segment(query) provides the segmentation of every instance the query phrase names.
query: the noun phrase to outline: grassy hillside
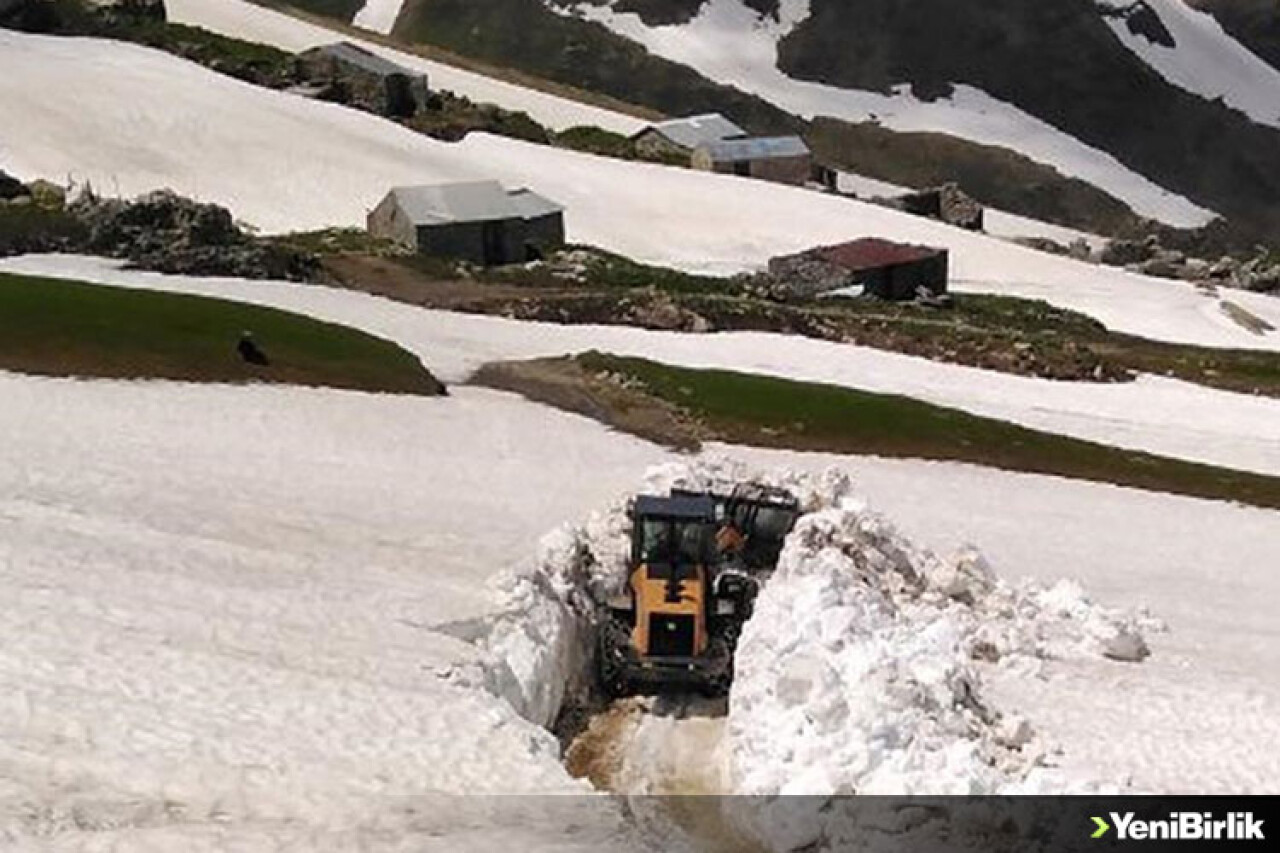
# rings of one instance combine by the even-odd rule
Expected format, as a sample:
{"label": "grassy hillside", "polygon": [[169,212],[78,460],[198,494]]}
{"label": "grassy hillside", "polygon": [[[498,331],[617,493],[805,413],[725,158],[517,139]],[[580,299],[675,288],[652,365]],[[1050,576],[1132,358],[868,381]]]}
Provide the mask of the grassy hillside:
{"label": "grassy hillside", "polygon": [[1156,491],[1280,508],[1280,478],[1191,463],[1060,436],[903,397],[727,371],[677,368],[641,359],[587,352],[576,360],[591,373],[627,377],[646,393],[678,409],[697,424],[704,438],[758,446],[841,453],[960,461],[1008,470],[1055,475]]}
{"label": "grassy hillside", "polygon": [[1119,43],[1090,0],[915,0],[908,4],[892,0],[813,0],[811,17],[796,28],[779,46],[779,65],[792,76],[848,87],[880,90],[908,81],[920,92],[945,95],[953,83],[970,83],[1113,155],[1142,174],[1223,214],[1258,239],[1280,239],[1280,131],[1254,124],[1240,113],[1172,86]]}
{"label": "grassy hillside", "polygon": [[[43,375],[118,378],[159,378],[191,381],[284,383],[382,392],[432,395],[444,390],[414,356],[394,344],[356,330],[281,311],[229,301],[0,273],[0,369]],[[265,368],[244,363],[235,349],[243,331],[250,331],[271,362]]]}

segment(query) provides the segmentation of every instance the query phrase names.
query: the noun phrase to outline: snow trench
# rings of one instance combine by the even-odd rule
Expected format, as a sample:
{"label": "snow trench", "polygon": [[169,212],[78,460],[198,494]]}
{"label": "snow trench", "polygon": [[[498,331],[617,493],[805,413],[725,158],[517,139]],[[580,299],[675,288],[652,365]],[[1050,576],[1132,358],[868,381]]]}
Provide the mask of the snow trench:
{"label": "snow trench", "polygon": [[[737,482],[754,481],[790,488],[800,499],[803,512],[740,638],[735,675],[718,749],[729,793],[770,795],[1084,793],[1110,790],[1097,780],[1065,777],[1052,766],[1053,745],[1042,742],[1030,721],[996,707],[984,694],[983,670],[999,667],[1029,678],[1042,677],[1045,661],[1106,658],[1136,664],[1149,654],[1144,634],[1164,627],[1143,611],[1116,611],[1092,602],[1079,585],[1067,579],[1051,586],[1003,581],[972,546],[944,559],[914,545],[856,495],[849,477],[834,468],[816,476],[787,470],[755,471],[723,457],[652,467],[635,492],[661,494],[671,487],[728,490]],[[578,524],[563,525],[543,538],[535,558],[494,578],[492,590],[500,612],[468,637],[485,652],[486,664],[464,677],[506,699],[525,718],[548,729],[593,683],[594,626],[604,600],[622,588],[628,553],[626,501],[621,499]],[[739,817],[763,840],[794,846],[798,840],[785,835],[796,822],[771,818],[758,799]]]}

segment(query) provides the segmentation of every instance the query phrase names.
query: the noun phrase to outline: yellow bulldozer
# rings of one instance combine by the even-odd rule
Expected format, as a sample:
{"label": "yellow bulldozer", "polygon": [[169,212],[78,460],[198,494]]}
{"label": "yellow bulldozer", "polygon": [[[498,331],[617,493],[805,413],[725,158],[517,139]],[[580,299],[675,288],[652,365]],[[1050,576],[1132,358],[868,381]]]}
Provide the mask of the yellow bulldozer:
{"label": "yellow bulldozer", "polygon": [[785,490],[743,484],[728,495],[678,490],[666,496],[645,495],[634,498],[629,511],[632,529],[628,578],[623,593],[609,602],[608,611],[601,621],[597,659],[601,686],[609,696],[695,690],[712,697],[726,694],[733,676],[733,655],[742,625],[749,618],[761,578],[774,568],[784,539],[798,517],[798,501]]}

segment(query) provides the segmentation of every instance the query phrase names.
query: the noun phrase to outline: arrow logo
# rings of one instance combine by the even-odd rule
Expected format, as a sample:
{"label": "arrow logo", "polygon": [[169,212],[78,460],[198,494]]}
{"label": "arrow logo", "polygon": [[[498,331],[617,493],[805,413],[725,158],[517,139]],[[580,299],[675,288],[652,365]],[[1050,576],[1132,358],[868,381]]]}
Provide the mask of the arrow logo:
{"label": "arrow logo", "polygon": [[1093,839],[1099,838],[1109,831],[1110,827],[1108,823],[1102,818],[1095,816],[1091,818],[1093,820],[1097,827],[1090,837]]}

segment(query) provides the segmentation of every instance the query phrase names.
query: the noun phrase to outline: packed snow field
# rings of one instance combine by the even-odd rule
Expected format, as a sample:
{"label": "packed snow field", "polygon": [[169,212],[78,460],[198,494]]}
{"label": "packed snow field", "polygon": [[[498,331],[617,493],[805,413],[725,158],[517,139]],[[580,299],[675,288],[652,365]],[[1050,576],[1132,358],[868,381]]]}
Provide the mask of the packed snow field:
{"label": "packed snow field", "polygon": [[754,10],[740,0],[708,0],[690,22],[681,25],[649,26],[635,12],[619,12],[612,1],[604,3],[583,2],[563,11],[601,23],[664,58],[693,67],[711,80],[741,88],[802,117],[829,116],[855,122],[876,121],[893,130],[942,132],[978,143],[1006,147],[1096,186],[1128,204],[1138,214],[1177,226],[1192,227],[1205,224],[1215,215],[1183,197],[1162,188],[1105,153],[970,85],[956,85],[953,96],[929,102],[917,99],[903,83],[890,95],[792,79],[777,67],[777,43],[810,14],[809,0],[781,0],[777,19]]}
{"label": "packed snow field", "polygon": [[0,271],[78,279],[92,282],[222,297],[301,312],[404,343],[422,356],[432,372],[446,382],[462,381],[487,362],[561,355],[594,349],[696,368],[720,368],[903,395],[1057,433],[1170,456],[1272,474],[1280,474],[1280,400],[1236,394],[1156,376],[1120,384],[1050,381],[940,363],[868,348],[767,333],[730,332],[707,335],[661,332],[618,326],[581,326],[535,323],[422,309],[352,291],[275,282],[179,277],[121,269],[119,262],[68,256],[31,256],[0,260]]}
{"label": "packed snow field", "polygon": [[[1280,73],[1227,34],[1210,13],[1191,8],[1184,0],[1146,0],[1146,6],[1156,15],[1176,44],[1171,48],[1129,31],[1125,18],[1109,17],[1105,21],[1123,44],[1171,83],[1209,100],[1220,98],[1228,105],[1242,111],[1257,123],[1280,127]],[[1099,4],[1116,8],[1132,6],[1128,0],[1098,0]]]}
{"label": "packed snow field", "polygon": [[[365,113],[251,86],[161,53],[122,43],[0,33],[0,107],[25,121],[7,124],[0,136],[0,157],[7,170],[23,178],[68,178],[113,193],[132,195],[162,187],[228,206],[238,217],[270,232],[363,225],[367,211],[394,185],[483,178],[527,186],[565,205],[568,237],[648,262],[726,274],[762,265],[772,255],[869,235],[949,247],[955,288],[1040,298],[1091,314],[1114,329],[1161,339],[1220,346],[1280,349],[1280,333],[1254,335],[1224,315],[1218,301],[1185,284],[1148,278],[1042,253],[870,204],[765,182],[604,158],[477,133],[457,144],[436,141]],[[1241,292],[1230,299],[1280,328],[1280,300]],[[92,79],[95,98],[72,101],[44,97],[47,91],[74,90]]]}

